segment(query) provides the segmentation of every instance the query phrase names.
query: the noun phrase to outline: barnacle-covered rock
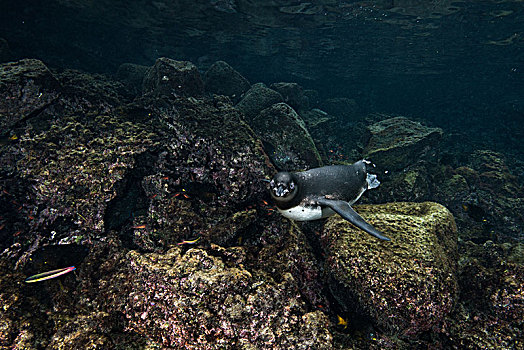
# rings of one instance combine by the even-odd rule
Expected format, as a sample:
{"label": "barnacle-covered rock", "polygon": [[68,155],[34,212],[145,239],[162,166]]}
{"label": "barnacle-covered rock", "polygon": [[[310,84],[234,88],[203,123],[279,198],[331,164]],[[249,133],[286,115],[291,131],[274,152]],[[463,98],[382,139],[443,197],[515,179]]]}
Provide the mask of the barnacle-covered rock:
{"label": "barnacle-covered rock", "polygon": [[369,126],[368,129],[370,136],[363,152],[364,156],[375,163],[379,167],[390,171],[403,169],[410,165],[415,163],[426,156],[432,154],[439,143],[443,133],[442,129],[438,128],[432,128],[424,126],[418,122],[414,122],[404,117],[395,117],[380,121]]}
{"label": "barnacle-covered rock", "polygon": [[282,280],[277,282],[265,273],[258,271],[249,271],[239,266],[227,267],[220,258],[212,256],[200,249],[190,249],[184,255],[179,247],[174,247],[165,254],[140,254],[132,250],[126,257],[131,292],[123,309],[129,329],[170,347],[190,349],[231,349],[244,347],[267,348],[277,344],[283,348],[304,348],[327,349],[331,347],[332,338],[328,329],[326,316],[319,312],[307,313],[304,302],[297,295],[296,283],[290,274],[284,274]]}
{"label": "barnacle-covered rock", "polygon": [[247,119],[249,121],[260,113],[264,109],[269,107],[276,103],[283,102],[283,98],[281,94],[272,89],[268,88],[264,83],[258,83],[251,86],[251,88],[247,91],[242,99],[236,106],[239,110],[243,112]]}
{"label": "barnacle-covered rock", "polygon": [[250,122],[251,126],[264,143],[265,149],[268,154],[276,166],[280,170],[293,170],[306,169],[321,166],[322,162],[313,140],[300,116],[288,105],[284,103],[277,103],[263,110],[254,118]]}
{"label": "barnacle-covered rock", "polygon": [[6,129],[10,129],[23,119],[28,118],[56,100],[60,92],[60,83],[46,66],[41,61],[34,59],[24,59],[19,61],[7,63],[0,65],[0,128],[3,134]]}
{"label": "barnacle-covered rock", "polygon": [[145,75],[143,83],[143,94],[147,94],[151,93],[155,96],[194,96],[192,97],[202,96],[204,92],[204,85],[200,75],[196,66],[188,61],[178,61],[168,58],[163,57],[157,59],[155,63]]}
{"label": "barnacle-covered rock", "polygon": [[211,93],[228,96],[237,101],[239,100],[243,93],[247,91],[251,86],[248,80],[230,66],[230,65],[223,61],[217,61],[207,70],[204,76],[204,82],[206,91]]}
{"label": "barnacle-covered rock", "polygon": [[373,319],[375,323],[395,333],[399,332],[405,335],[413,335],[439,327],[454,305],[457,288],[456,271],[456,245],[457,235],[455,223],[452,214],[444,207],[436,203],[427,202],[423,203],[393,203],[382,205],[367,205],[357,206],[356,210],[368,221],[391,238],[391,242],[380,241],[366,234],[338,216],[328,219],[323,236],[327,257],[326,267],[331,277],[331,291],[345,309],[362,311]]}

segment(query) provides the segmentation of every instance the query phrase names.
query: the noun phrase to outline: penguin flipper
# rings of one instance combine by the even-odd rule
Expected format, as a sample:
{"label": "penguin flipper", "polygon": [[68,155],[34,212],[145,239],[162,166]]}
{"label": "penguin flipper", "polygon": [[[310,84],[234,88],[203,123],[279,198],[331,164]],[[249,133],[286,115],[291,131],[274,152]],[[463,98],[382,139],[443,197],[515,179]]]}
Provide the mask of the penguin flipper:
{"label": "penguin flipper", "polygon": [[390,239],[382,234],[381,232],[368,223],[346,202],[339,200],[333,200],[324,198],[320,198],[316,200],[318,204],[329,207],[338,214],[345,219],[354,225],[375,237],[386,241],[390,241]]}

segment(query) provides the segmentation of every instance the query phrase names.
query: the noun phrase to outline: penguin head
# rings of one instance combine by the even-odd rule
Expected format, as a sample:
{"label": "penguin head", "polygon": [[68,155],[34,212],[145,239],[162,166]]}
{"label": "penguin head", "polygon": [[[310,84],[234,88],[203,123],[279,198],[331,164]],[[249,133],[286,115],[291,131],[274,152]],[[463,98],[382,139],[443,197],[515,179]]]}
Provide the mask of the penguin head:
{"label": "penguin head", "polygon": [[273,178],[270,182],[270,193],[274,200],[279,201],[288,201],[294,198],[298,190],[296,180],[293,174],[288,172],[278,172]]}

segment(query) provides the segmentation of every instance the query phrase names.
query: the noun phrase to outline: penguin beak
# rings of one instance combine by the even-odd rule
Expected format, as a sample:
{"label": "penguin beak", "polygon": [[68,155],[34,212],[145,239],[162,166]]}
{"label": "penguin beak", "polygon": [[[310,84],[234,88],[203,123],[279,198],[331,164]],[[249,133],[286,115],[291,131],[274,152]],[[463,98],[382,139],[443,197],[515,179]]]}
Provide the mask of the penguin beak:
{"label": "penguin beak", "polygon": [[280,185],[278,187],[274,189],[275,196],[279,197],[283,197],[289,191],[284,186]]}

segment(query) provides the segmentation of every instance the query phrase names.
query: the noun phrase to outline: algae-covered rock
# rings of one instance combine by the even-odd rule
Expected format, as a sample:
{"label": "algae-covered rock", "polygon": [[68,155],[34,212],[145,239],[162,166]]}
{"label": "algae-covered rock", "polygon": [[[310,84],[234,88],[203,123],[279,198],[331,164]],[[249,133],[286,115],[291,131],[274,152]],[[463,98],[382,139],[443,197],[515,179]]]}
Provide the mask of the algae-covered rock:
{"label": "algae-covered rock", "polygon": [[255,117],[259,113],[264,109],[269,107],[276,103],[283,102],[283,98],[281,94],[272,89],[268,88],[265,84],[261,83],[257,83],[252,86],[245,94],[241,101],[235,107],[242,111],[247,118],[248,121]]}
{"label": "algae-covered rock", "polygon": [[432,154],[442,138],[443,131],[439,128],[431,128],[410,120],[404,117],[389,118],[368,126],[370,137],[364,150],[364,156],[375,163],[379,167],[390,171],[402,169],[418,161],[428,155]]}
{"label": "algae-covered rock", "polygon": [[276,166],[280,170],[293,170],[306,169],[320,166],[322,162],[313,140],[307,130],[304,122],[296,112],[288,105],[284,103],[277,103],[259,113],[250,123],[251,126],[264,143],[266,151]]}
{"label": "algae-covered rock", "polygon": [[164,57],[156,60],[155,64],[151,68],[144,77],[142,93],[146,94],[151,93],[157,96],[194,96],[192,97],[202,96],[204,92],[204,85],[197,67],[189,61],[178,61]]}
{"label": "algae-covered rock", "polygon": [[332,337],[327,327],[328,321],[325,315],[319,312],[307,312],[305,303],[298,297],[294,278],[286,273],[278,283],[261,271],[249,271],[240,266],[227,267],[220,258],[211,255],[200,249],[190,249],[183,255],[181,248],[173,248],[165,254],[141,254],[132,250],[126,257],[131,291],[123,308],[129,329],[173,348],[217,349],[222,348],[265,348],[277,344],[283,348],[304,348],[327,349],[331,348]]}
{"label": "algae-covered rock", "polygon": [[338,216],[334,216],[327,221],[323,235],[327,257],[326,267],[332,280],[331,287],[333,294],[345,309],[349,310],[356,308],[371,317],[375,323],[393,332],[400,332],[406,335],[417,334],[440,326],[453,307],[457,290],[456,269],[457,254],[456,250],[457,232],[452,214],[444,207],[435,203],[404,203],[400,202],[381,205],[368,205],[356,206],[356,210],[370,223],[391,238],[391,242],[380,241],[366,234]]}
{"label": "algae-covered rock", "polygon": [[204,76],[204,82],[206,91],[211,93],[228,96],[236,100],[240,98],[242,94],[248,90],[251,86],[248,80],[230,66],[230,65],[223,61],[217,61],[208,69]]}
{"label": "algae-covered rock", "polygon": [[28,118],[56,100],[60,92],[60,84],[56,78],[46,66],[41,61],[34,59],[24,59],[19,61],[7,63],[0,65],[0,128],[2,134],[8,129],[12,127],[25,118]]}

